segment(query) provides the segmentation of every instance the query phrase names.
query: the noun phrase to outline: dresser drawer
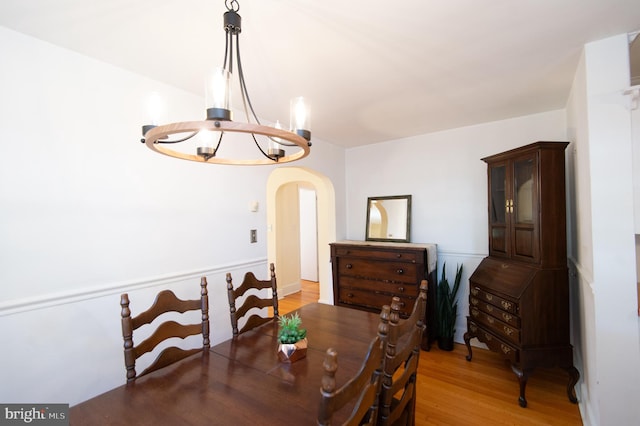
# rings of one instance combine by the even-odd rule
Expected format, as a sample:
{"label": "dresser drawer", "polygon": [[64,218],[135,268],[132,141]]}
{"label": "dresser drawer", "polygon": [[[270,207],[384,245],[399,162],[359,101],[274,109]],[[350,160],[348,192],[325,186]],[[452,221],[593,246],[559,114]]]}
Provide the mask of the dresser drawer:
{"label": "dresser drawer", "polygon": [[424,250],[417,251],[415,250],[373,250],[369,248],[349,247],[335,247],[335,255],[339,256],[360,257],[369,259],[392,260],[398,262],[406,262],[411,263],[424,262]]}
{"label": "dresser drawer", "polygon": [[412,263],[400,264],[395,262],[373,261],[366,259],[350,257],[343,257],[338,260],[338,274],[342,276],[346,276],[368,278],[372,278],[376,280],[396,282],[407,282],[417,285],[418,279],[417,265]]}
{"label": "dresser drawer", "polygon": [[[346,288],[340,287],[338,298],[339,303],[354,305],[370,308],[380,311],[383,305],[391,305],[393,295],[373,292],[367,290],[363,290],[355,288]],[[401,301],[401,307],[400,311],[401,315],[405,317],[409,315],[413,309],[415,298],[399,296]]]}
{"label": "dresser drawer", "polygon": [[471,308],[470,311],[471,318],[475,321],[482,324],[494,333],[517,345],[520,343],[520,330],[509,325],[501,321],[490,315],[483,312],[476,308]]}
{"label": "dresser drawer", "polygon": [[469,298],[470,307],[474,307],[514,327],[519,328],[521,322],[519,317],[512,313],[503,310],[490,303],[481,300],[475,297],[471,296]]}
{"label": "dresser drawer", "polygon": [[417,283],[405,283],[382,281],[345,276],[340,276],[340,283],[341,287],[356,288],[370,291],[378,293],[384,293],[401,297],[404,296],[414,298],[418,297],[419,289]]}
{"label": "dresser drawer", "polygon": [[487,302],[508,312],[518,314],[518,304],[513,302],[491,293],[483,290],[479,288],[472,285],[470,291],[471,295],[482,301]]}
{"label": "dresser drawer", "polygon": [[511,344],[503,340],[499,337],[479,324],[470,319],[468,321],[468,330],[476,336],[480,341],[484,343],[493,351],[501,353],[502,355],[513,363],[517,363],[520,361],[519,350]]}

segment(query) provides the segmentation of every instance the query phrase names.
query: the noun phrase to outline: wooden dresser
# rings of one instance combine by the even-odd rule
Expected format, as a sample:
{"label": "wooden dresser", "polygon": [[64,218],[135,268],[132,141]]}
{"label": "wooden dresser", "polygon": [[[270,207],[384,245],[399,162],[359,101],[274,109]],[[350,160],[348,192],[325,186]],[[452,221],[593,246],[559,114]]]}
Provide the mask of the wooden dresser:
{"label": "wooden dresser", "polygon": [[569,373],[567,394],[570,401],[576,403],[574,387],[580,375],[573,365],[573,352],[570,341],[569,290],[566,250],[565,150],[567,142],[538,142],[523,147],[482,159],[488,164],[489,208],[489,256],[484,259],[470,277],[469,314],[464,338],[468,351],[467,361],[472,359],[470,340],[476,338],[509,361],[519,380],[520,389],[519,404],[526,408],[525,388],[530,373],[537,367],[561,367]]}
{"label": "wooden dresser", "polygon": [[430,344],[435,338],[435,321],[437,248],[435,244],[391,243],[384,242],[343,241],[330,244],[333,273],[334,304],[379,313],[383,305],[389,305],[393,296],[398,296],[403,303],[401,314],[406,316],[410,314],[418,295],[420,282],[425,278],[429,281],[426,318],[427,318],[427,327],[423,340],[422,349],[430,350]]}

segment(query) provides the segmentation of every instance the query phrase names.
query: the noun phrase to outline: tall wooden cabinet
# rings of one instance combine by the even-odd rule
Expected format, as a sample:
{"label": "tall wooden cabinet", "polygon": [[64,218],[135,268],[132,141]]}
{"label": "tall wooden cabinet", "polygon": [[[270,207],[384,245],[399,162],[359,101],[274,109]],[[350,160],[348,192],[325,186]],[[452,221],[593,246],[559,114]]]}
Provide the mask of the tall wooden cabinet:
{"label": "tall wooden cabinet", "polygon": [[484,259],[470,277],[469,314],[464,338],[468,351],[467,361],[472,359],[470,340],[476,338],[509,361],[519,380],[520,389],[519,404],[526,408],[525,389],[529,375],[537,367],[562,367],[570,374],[567,392],[570,401],[576,403],[574,386],[580,375],[573,365],[573,352],[570,340],[569,290],[566,245],[565,150],[568,142],[537,142],[532,144],[481,159],[488,164],[488,212],[489,256]]}

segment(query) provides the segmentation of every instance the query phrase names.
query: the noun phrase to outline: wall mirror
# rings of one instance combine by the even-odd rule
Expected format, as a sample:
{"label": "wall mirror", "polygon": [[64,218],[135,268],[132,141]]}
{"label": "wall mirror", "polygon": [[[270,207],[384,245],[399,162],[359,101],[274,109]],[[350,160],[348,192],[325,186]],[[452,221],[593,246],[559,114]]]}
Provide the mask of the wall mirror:
{"label": "wall mirror", "polygon": [[369,196],[367,204],[366,227],[366,241],[409,242],[410,238],[411,206],[411,195],[370,197]]}

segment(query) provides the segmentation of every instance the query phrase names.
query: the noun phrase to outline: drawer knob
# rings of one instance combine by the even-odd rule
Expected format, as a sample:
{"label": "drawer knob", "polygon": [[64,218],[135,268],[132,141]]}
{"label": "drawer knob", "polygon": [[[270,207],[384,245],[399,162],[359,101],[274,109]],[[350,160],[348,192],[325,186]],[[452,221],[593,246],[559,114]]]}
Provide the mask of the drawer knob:
{"label": "drawer knob", "polygon": [[486,296],[485,294],[486,300],[491,301],[493,298],[494,297],[490,294],[486,294]]}
{"label": "drawer knob", "polygon": [[501,304],[504,307],[502,308],[508,309],[512,309],[512,304],[510,302],[502,301]]}
{"label": "drawer knob", "polygon": [[348,269],[352,269],[353,268],[352,264],[347,264],[346,267]]}
{"label": "drawer knob", "polygon": [[404,270],[402,269],[397,269],[396,273],[397,271],[397,275],[398,274],[400,275],[404,273]]}
{"label": "drawer knob", "polygon": [[352,293],[347,293],[347,297],[349,298],[353,298],[354,296],[354,294]]}
{"label": "drawer knob", "polygon": [[402,256],[402,254],[401,253],[397,253],[396,257],[399,258],[403,257]]}
{"label": "drawer knob", "polygon": [[398,287],[398,291],[402,293],[406,290],[405,289],[404,287]]}

